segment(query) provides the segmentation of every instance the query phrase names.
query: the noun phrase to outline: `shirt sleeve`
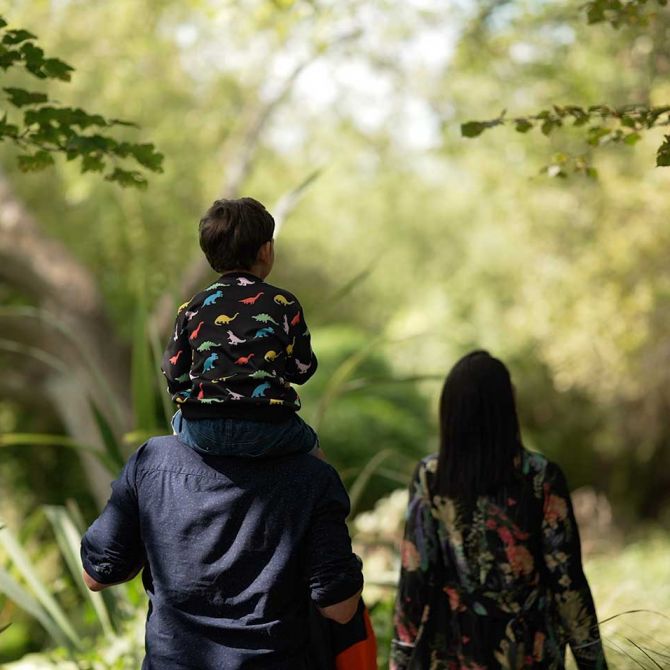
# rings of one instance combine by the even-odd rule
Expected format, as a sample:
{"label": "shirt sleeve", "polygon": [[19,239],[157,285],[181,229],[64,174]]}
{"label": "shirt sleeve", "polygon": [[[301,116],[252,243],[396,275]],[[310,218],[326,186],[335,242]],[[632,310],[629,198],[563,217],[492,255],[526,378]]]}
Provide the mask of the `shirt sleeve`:
{"label": "shirt sleeve", "polygon": [[542,542],[544,559],[550,584],[561,620],[569,636],[569,643],[579,670],[603,670],[607,667],[593,599],[582,565],[580,538],[566,480],[559,466],[549,463],[545,477],[542,531]]}
{"label": "shirt sleeve", "polygon": [[350,510],[349,498],[337,473],[332,469],[328,481],[324,483],[319,502],[313,513],[310,529],[308,533],[306,553],[307,575],[311,599],[319,608],[327,607],[341,602],[357,594],[363,586],[362,564],[359,558],[353,553],[346,520]]}
{"label": "shirt sleeve", "polygon": [[304,383],[313,376],[317,369],[318,361],[312,349],[310,332],[305,319],[303,310],[296,298],[293,304],[288,308],[284,318],[288,326],[289,347],[288,352],[285,372],[284,376],[288,381],[299,385]]}
{"label": "shirt sleeve", "polygon": [[433,577],[437,572],[438,553],[437,548],[437,530],[431,508],[430,497],[427,490],[424,464],[420,463],[412,479],[409,491],[409,500],[406,513],[404,534],[401,544],[401,569],[393,619],[393,634],[391,650],[391,670],[404,670],[408,668],[422,622],[430,604],[433,587]]}
{"label": "shirt sleeve", "polygon": [[86,532],[81,543],[81,558],[84,569],[93,579],[102,584],[114,584],[126,580],[145,559],[144,549],[140,534],[137,493],[135,480],[137,459],[142,449],[141,447],[128,461],[117,480],[112,483],[112,493],[103,511]]}
{"label": "shirt sleeve", "polygon": [[189,376],[192,360],[192,354],[189,342],[185,315],[186,309],[182,309],[175,320],[174,332],[171,336],[163,356],[161,368],[166,378],[169,392],[172,396],[191,388],[191,381]]}

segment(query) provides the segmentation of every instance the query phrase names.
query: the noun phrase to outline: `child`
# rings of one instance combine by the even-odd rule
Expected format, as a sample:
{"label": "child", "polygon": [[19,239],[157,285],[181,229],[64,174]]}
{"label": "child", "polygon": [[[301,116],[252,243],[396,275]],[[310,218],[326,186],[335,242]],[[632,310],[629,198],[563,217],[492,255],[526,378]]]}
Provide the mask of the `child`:
{"label": "child", "polygon": [[237,200],[216,200],[200,221],[200,246],[213,269],[222,276],[179,308],[174,332],[163,358],[162,366],[172,398],[180,407],[173,419],[173,428],[182,442],[201,452],[220,455],[259,456],[297,452],[311,452],[321,456],[316,432],[295,414],[300,408],[300,399],[290,383],[303,384],[316,372],[317,360],[311,348],[310,337],[301,306],[295,296],[264,281],[272,269],[274,261],[274,220],[262,204],[250,197]]}

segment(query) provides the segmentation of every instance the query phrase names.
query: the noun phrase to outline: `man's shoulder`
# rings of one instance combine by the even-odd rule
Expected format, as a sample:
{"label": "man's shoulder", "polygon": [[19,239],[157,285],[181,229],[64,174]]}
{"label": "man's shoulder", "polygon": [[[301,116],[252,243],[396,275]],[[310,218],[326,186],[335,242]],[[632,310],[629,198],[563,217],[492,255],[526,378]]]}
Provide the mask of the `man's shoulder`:
{"label": "man's shoulder", "polygon": [[276,457],[260,458],[251,458],[215,456],[202,455],[181,442],[173,435],[154,436],[138,448],[131,458],[137,470],[159,470],[210,477],[226,477],[233,473],[261,479],[270,478],[278,485],[282,482],[290,483],[297,480],[309,481],[311,487],[325,487],[341,481],[336,469],[325,461],[308,454],[295,454]]}

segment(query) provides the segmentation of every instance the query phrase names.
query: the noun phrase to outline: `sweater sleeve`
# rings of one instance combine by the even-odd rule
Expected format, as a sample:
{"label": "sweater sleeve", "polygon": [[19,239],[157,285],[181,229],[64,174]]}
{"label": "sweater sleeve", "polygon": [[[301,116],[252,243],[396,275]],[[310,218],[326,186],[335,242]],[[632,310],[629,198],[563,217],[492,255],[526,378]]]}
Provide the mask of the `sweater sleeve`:
{"label": "sweater sleeve", "polygon": [[186,326],[186,309],[182,309],[178,314],[175,321],[174,332],[171,336],[163,356],[161,368],[166,378],[169,392],[173,397],[184,391],[191,388],[191,381],[188,374],[190,370],[192,361],[192,354]]}
{"label": "sweater sleeve", "polygon": [[430,603],[433,586],[432,577],[437,571],[438,552],[437,547],[437,531],[431,509],[430,500],[421,473],[425,467],[422,462],[417,469],[410,485],[408,506],[406,512],[404,536],[401,545],[401,569],[393,619],[393,634],[391,650],[390,670],[404,670],[408,668],[421,626]]}
{"label": "sweater sleeve", "polygon": [[607,667],[593,599],[582,565],[580,538],[566,480],[559,467],[551,463],[547,467],[544,485],[544,500],[542,530],[542,542],[544,559],[554,599],[563,624],[569,635],[569,643],[579,670],[603,670]]}
{"label": "sweater sleeve", "polygon": [[288,381],[298,385],[303,384],[316,372],[318,362],[311,345],[311,335],[304,316],[304,312],[299,302],[295,300],[285,315],[285,321],[288,325],[288,337],[290,341],[289,346],[285,373],[284,375]]}

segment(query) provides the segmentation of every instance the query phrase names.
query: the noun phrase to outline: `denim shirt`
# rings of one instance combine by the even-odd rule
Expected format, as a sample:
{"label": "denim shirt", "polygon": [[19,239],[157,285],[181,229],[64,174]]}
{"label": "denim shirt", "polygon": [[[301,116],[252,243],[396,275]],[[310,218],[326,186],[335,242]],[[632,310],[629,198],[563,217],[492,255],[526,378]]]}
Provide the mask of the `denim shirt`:
{"label": "denim shirt", "polygon": [[150,600],[146,630],[146,656],[142,670],[243,670],[296,670],[309,667],[306,659],[309,599],[322,608],[352,597],[363,586],[359,559],[353,554],[345,519],[349,512],[349,499],[334,468],[310,455],[292,455],[275,458],[251,459],[202,455],[179,442],[175,436],[151,438],[134,453],[113,485],[110,501],[82,539],[81,557],[87,574],[104,585],[125,580],[143,562],[142,580]]}

